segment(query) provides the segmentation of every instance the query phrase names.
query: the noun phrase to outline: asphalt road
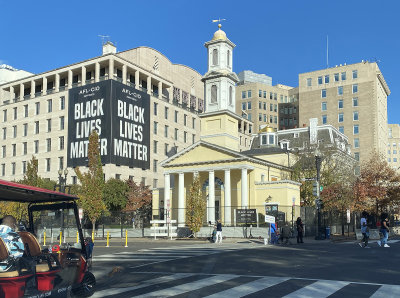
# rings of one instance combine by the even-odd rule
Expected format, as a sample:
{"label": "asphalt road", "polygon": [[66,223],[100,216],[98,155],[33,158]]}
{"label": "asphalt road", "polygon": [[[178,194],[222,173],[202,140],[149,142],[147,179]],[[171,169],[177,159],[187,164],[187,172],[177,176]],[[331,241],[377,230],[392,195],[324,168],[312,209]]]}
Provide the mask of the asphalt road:
{"label": "asphalt road", "polygon": [[370,249],[363,249],[354,242],[336,243],[310,240],[303,245],[266,246],[260,241],[233,241],[217,244],[206,242],[166,241],[141,240],[131,244],[127,248],[120,246],[106,248],[96,244],[93,262],[93,269],[98,281],[97,291],[94,297],[230,297],[374,297],[400,297],[400,242],[390,243],[390,248],[379,247],[373,242]]}

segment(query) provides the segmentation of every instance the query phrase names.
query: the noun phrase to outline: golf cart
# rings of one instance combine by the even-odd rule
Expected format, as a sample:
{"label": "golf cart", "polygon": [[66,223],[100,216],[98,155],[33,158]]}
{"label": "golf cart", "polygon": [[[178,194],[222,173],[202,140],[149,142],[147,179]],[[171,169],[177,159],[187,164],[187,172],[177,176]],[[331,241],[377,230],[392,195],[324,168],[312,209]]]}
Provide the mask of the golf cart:
{"label": "golf cart", "polygon": [[0,297],[10,298],[29,297],[67,297],[71,295],[79,297],[88,297],[93,294],[96,281],[94,275],[88,271],[88,251],[84,241],[76,202],[77,197],[59,192],[28,186],[6,181],[0,179],[0,201],[27,203],[28,223],[20,225],[18,233],[24,245],[24,253],[21,258],[15,259],[10,256],[3,240],[0,237],[0,264],[8,264],[6,271],[0,271]]}

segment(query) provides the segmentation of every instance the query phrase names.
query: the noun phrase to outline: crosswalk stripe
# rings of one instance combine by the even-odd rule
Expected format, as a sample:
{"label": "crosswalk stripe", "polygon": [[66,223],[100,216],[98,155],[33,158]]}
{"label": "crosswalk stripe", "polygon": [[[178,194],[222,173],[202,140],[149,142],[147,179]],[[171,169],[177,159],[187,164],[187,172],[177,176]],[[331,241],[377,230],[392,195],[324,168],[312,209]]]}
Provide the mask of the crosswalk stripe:
{"label": "crosswalk stripe", "polygon": [[257,292],[264,289],[275,285],[285,281],[290,278],[272,277],[263,278],[247,283],[241,285],[227,290],[216,293],[205,297],[209,298],[222,298],[241,297]]}
{"label": "crosswalk stripe", "polygon": [[383,285],[369,298],[390,298],[399,297],[400,291],[400,286],[398,285]]}
{"label": "crosswalk stripe", "polygon": [[122,288],[114,288],[98,291],[94,293],[92,297],[107,297],[113,295],[115,295],[139,289],[149,286],[153,285],[160,284],[185,278],[188,277],[192,276],[195,274],[187,273],[178,273],[172,275],[164,276],[157,278],[141,282],[141,284],[137,286]]}
{"label": "crosswalk stripe", "polygon": [[183,294],[187,292],[203,288],[204,287],[221,283],[237,277],[234,275],[220,275],[216,276],[213,276],[196,281],[184,284],[169,288],[137,296],[131,296],[134,297],[140,298],[147,297],[166,297]]}
{"label": "crosswalk stripe", "polygon": [[317,297],[322,298],[327,297],[350,283],[351,282],[337,281],[333,281],[319,280],[305,287],[291,293],[283,297],[286,298],[300,298]]}
{"label": "crosswalk stripe", "polygon": [[114,258],[95,258],[94,261],[103,262],[125,262],[130,261],[128,262],[143,261],[154,261],[155,259],[161,261],[168,261],[176,259],[175,257],[174,259],[168,258],[126,258],[122,259]]}

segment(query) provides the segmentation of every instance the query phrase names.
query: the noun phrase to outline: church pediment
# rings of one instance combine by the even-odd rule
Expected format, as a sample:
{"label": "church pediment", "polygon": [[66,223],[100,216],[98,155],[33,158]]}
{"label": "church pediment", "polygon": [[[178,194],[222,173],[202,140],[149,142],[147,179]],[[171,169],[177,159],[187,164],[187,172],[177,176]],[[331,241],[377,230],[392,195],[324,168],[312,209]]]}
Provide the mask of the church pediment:
{"label": "church pediment", "polygon": [[238,82],[239,80],[239,79],[236,74],[236,73],[225,70],[221,70],[217,71],[213,70],[215,71],[210,71],[205,74],[202,78],[202,81],[206,81],[204,80],[220,77],[227,77],[234,81],[234,82]]}

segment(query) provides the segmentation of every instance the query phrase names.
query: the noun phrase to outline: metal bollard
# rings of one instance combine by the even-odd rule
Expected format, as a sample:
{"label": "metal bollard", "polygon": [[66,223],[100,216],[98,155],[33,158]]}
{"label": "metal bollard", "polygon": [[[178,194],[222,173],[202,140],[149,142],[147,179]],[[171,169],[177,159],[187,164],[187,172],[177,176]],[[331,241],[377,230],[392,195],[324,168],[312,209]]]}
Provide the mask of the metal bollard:
{"label": "metal bollard", "polygon": [[79,232],[77,231],[76,243],[79,243]]}
{"label": "metal bollard", "polygon": [[92,229],[92,242],[94,242],[94,231]]}
{"label": "metal bollard", "polygon": [[61,247],[62,241],[62,231],[60,231],[59,238],[59,244]]}
{"label": "metal bollard", "polygon": [[106,247],[109,247],[109,231],[107,231],[107,243]]}
{"label": "metal bollard", "polygon": [[125,247],[128,247],[128,237],[127,228],[125,231]]}
{"label": "metal bollard", "polygon": [[44,231],[43,236],[43,246],[46,246],[46,231]]}

